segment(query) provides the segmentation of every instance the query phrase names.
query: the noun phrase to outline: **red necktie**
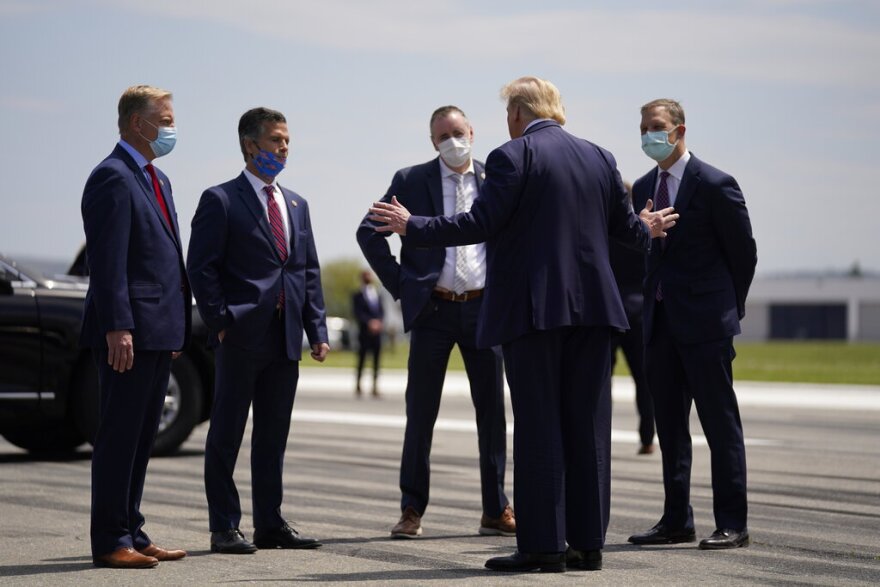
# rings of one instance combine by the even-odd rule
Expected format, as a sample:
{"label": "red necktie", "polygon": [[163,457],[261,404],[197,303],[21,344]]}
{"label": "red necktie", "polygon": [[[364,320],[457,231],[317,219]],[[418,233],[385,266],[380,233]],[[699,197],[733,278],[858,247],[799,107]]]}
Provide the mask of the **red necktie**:
{"label": "red necktie", "polygon": [[[271,229],[273,237],[281,262],[284,263],[288,257],[288,253],[283,221],[279,208],[274,198],[274,187],[270,185],[266,185],[263,189],[267,196],[268,214]],[[278,297],[278,307],[283,309],[285,299],[283,286]]]}
{"label": "red necktie", "polygon": [[[660,175],[660,181],[656,193],[654,209],[658,211],[670,207],[670,200],[668,191],[667,180],[670,174],[666,171],[662,171]],[[663,297],[662,290],[662,284],[658,281],[657,289],[655,293],[655,297],[657,301],[662,301]],[[665,250],[666,244],[666,240],[665,238],[661,240],[661,248]]]}
{"label": "red necktie", "polygon": [[165,201],[163,197],[159,181],[154,167],[151,163],[147,163],[145,168],[151,177],[154,193],[158,204],[169,227],[173,227]]}

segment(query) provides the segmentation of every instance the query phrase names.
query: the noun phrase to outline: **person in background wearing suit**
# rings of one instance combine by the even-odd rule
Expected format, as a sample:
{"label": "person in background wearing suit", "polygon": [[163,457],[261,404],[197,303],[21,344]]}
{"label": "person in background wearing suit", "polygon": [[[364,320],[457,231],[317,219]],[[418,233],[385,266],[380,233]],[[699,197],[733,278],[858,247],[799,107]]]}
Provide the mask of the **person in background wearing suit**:
{"label": "person in background wearing suit", "polygon": [[[516,531],[515,515],[504,492],[506,460],[506,429],[501,351],[496,347],[478,348],[476,339],[477,317],[484,304],[483,294],[486,277],[486,246],[476,239],[471,246],[428,249],[415,246],[403,237],[400,262],[391,254],[387,239],[390,233],[378,233],[374,222],[366,217],[357,230],[358,242],[371,267],[394,298],[401,300],[405,330],[411,332],[406,393],[406,426],[400,472],[401,518],[391,531],[392,537],[411,538],[421,535],[421,520],[429,502],[430,450],[447,366],[452,347],[457,344],[464,360],[476,413],[483,508],[479,534],[513,536]],[[430,120],[430,138],[439,158],[397,171],[383,200],[387,202],[394,196],[415,212],[427,215],[448,214],[470,207],[483,181],[483,163],[472,159],[473,130],[464,113],[457,106],[446,106],[436,109]]]}
{"label": "person in background wearing suit", "polygon": [[358,326],[358,357],[355,392],[358,397],[362,395],[361,381],[365,360],[368,353],[372,355],[373,363],[373,384],[372,393],[373,397],[379,397],[378,384],[379,364],[381,350],[384,312],[378,292],[373,284],[373,277],[371,271],[362,271],[361,276],[362,286],[353,296],[352,300],[353,310]]}
{"label": "person in background wearing suit", "polygon": [[187,556],[183,550],[168,550],[156,546],[143,530],[145,520],[140,510],[147,466],[163,408],[172,360],[187,343],[190,331],[191,297],[186,279],[176,213],[169,178],[151,164],[153,160],[170,152],[175,145],[176,131],[171,92],[142,84],[126,89],[118,104],[119,141],[112,153],[93,170],[86,183],[81,205],[90,280],[85,303],[80,345],[91,349],[97,366],[100,391],[99,424],[94,442],[92,468],[91,547],[95,566],[119,568],[145,568]]}
{"label": "person in background wearing suit", "polygon": [[[642,284],[645,273],[645,257],[643,253],[629,248],[612,238],[609,244],[610,262],[625,310],[630,329],[616,334],[612,337],[612,373],[616,362],[616,350],[621,347],[635,385],[635,399],[639,420],[638,431],[640,439],[639,455],[649,455],[654,453],[653,441],[655,432],[653,404],[647,385],[644,367],[644,355],[642,321]],[[631,203],[631,184],[624,183]]]}
{"label": "person in background wearing suit", "polygon": [[658,206],[673,205],[682,217],[663,244],[655,244],[649,255],[644,290],[644,332],[647,378],[654,401],[657,430],[662,456],[665,497],[663,516],[651,530],[628,538],[634,544],[668,544],[696,541],[690,494],[692,448],[688,417],[694,403],[711,452],[713,503],[716,530],[699,544],[700,549],[724,549],[748,546],[746,464],[742,425],[732,379],[733,336],[739,333],[747,295],[757,264],[756,246],[742,192],[733,177],[703,162],[687,150],[685,143],[685,116],[679,102],[660,98],[641,107],[642,149],[659,165],[634,183],[633,196],[636,207],[653,198]]}
{"label": "person in background wearing suit", "polygon": [[609,263],[608,242],[610,236],[643,250],[676,221],[671,209],[641,212],[643,222],[632,211],[612,154],[561,129],[566,120],[559,92],[551,82],[526,76],[506,85],[501,94],[507,101],[507,122],[511,140],[490,153],[486,163],[486,179],[470,211],[446,217],[412,216],[397,198],[373,205],[371,219],[381,224],[376,230],[400,233],[411,247],[465,244],[486,241],[487,266],[485,292],[477,329],[478,346],[502,345],[514,414],[514,487],[517,503],[517,550],[513,555],[489,559],[485,566],[493,570],[558,572],[567,569],[600,570],[601,554],[609,517],[611,416],[610,382],[612,329],[627,329],[626,317]]}
{"label": "person in background wearing suit", "polygon": [[[311,345],[311,358],[322,363],[329,350],[320,271],[306,199],[276,183],[276,177],[286,165],[290,140],[286,119],[280,112],[259,107],[243,113],[238,128],[240,147],[247,166],[237,178],[204,191],[193,219],[187,266],[200,314],[211,332],[210,344],[216,346],[215,392],[205,454],[205,479],[213,553],[248,554],[260,549],[288,548],[303,549],[320,547],[320,541],[299,534],[281,517],[283,464],[301,357],[304,330]],[[253,492],[254,542],[249,542],[239,528],[241,507],[233,475],[251,404],[253,408],[251,471]]]}

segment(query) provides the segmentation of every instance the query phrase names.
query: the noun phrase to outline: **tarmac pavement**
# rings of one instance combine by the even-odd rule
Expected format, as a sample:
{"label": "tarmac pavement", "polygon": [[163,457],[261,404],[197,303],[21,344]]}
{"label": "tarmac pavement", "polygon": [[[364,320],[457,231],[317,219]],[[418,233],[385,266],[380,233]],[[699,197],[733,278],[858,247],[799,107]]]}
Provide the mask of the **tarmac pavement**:
{"label": "tarmac pavement", "polygon": [[[362,585],[495,585],[505,584],[688,585],[877,585],[880,575],[880,386],[828,386],[740,382],[736,384],[748,445],[751,546],[733,551],[700,552],[694,544],[640,548],[626,543],[627,535],[652,527],[663,509],[660,455],[639,456],[632,385],[625,379],[615,379],[612,457],[612,511],[602,571],[505,575],[483,569],[485,559],[514,551],[514,538],[478,536],[480,502],[474,418],[464,374],[449,373],[433,442],[431,502],[423,520],[424,536],[414,540],[391,540],[388,532],[399,516],[398,470],[404,423],[405,372],[385,372],[380,379],[381,399],[353,398],[353,372],[337,369],[303,368],[285,462],[285,515],[302,533],[321,538],[325,546],[315,551],[263,551],[247,556],[210,554],[202,476],[203,448],[207,425],[199,426],[178,455],[151,460],[142,507],[151,537],[162,546],[188,549],[188,558],[149,570],[127,571],[93,568],[89,551],[88,520],[90,506],[89,447],[66,457],[35,458],[0,439],[0,585],[204,585],[228,583]],[[713,532],[709,457],[695,413],[692,424],[695,440],[692,492],[698,538]],[[248,431],[236,472],[244,513],[241,529],[251,537]],[[509,457],[507,486],[512,487],[512,461]]]}

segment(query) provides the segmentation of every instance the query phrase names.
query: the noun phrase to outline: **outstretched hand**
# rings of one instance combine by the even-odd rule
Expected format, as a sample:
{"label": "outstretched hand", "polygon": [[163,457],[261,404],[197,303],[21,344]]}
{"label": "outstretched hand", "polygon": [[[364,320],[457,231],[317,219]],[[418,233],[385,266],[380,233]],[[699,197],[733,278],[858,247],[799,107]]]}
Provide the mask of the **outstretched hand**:
{"label": "outstretched hand", "polygon": [[409,211],[397,200],[396,196],[392,196],[390,203],[382,202],[376,202],[370,209],[369,219],[380,224],[374,228],[378,232],[393,232],[402,236],[406,236],[406,230],[407,222],[410,216]]}
{"label": "outstretched hand", "polygon": [[652,238],[665,238],[668,230],[674,226],[679,216],[672,206],[658,211],[652,212],[654,202],[648,198],[644,209],[639,213],[639,217],[649,230]]}

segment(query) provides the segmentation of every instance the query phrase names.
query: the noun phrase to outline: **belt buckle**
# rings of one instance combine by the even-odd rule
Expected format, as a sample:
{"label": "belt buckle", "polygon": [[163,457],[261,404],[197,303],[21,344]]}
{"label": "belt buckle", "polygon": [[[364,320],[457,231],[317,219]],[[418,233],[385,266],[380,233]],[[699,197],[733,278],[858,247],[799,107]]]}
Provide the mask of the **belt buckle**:
{"label": "belt buckle", "polygon": [[468,292],[466,291],[460,294],[453,292],[452,293],[452,301],[457,302],[466,302],[468,299]]}

